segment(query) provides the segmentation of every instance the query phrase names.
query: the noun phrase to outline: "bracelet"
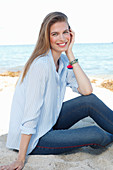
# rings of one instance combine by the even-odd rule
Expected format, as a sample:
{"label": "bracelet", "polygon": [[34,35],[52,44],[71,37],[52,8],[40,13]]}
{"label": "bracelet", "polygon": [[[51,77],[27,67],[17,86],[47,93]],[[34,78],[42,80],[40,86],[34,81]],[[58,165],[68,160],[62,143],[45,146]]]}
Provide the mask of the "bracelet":
{"label": "bracelet", "polygon": [[70,64],[66,67],[69,69],[73,69],[73,66],[72,65],[76,63],[78,63],[78,59],[76,59],[74,60],[68,63]]}
{"label": "bracelet", "polygon": [[71,65],[72,65],[76,63],[78,63],[78,59],[74,59],[74,60],[68,63]]}

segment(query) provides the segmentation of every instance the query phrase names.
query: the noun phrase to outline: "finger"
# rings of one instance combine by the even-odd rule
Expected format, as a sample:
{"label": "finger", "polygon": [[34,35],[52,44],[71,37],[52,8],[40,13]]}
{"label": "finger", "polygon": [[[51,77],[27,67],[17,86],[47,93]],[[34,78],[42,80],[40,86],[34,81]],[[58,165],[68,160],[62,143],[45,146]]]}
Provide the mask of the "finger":
{"label": "finger", "polygon": [[70,28],[70,33],[74,33],[75,35],[75,32],[71,29]]}
{"label": "finger", "polygon": [[10,165],[4,165],[6,166],[2,166],[1,165],[0,170],[8,170],[9,166]]}
{"label": "finger", "polygon": [[75,32],[70,32],[70,35],[74,37],[75,37]]}
{"label": "finger", "polygon": [[24,166],[22,165],[13,165],[15,166],[10,166],[10,169],[7,170],[22,170]]}
{"label": "finger", "polygon": [[17,168],[17,166],[10,166],[8,170],[16,170]]}
{"label": "finger", "polygon": [[75,40],[75,36],[74,33],[71,32],[70,34],[71,36],[71,43],[73,44]]}
{"label": "finger", "polygon": [[18,164],[16,164],[16,161],[11,164],[10,165],[8,170],[16,170],[18,168]]}
{"label": "finger", "polygon": [[23,168],[24,167],[20,166],[15,170],[22,170]]}

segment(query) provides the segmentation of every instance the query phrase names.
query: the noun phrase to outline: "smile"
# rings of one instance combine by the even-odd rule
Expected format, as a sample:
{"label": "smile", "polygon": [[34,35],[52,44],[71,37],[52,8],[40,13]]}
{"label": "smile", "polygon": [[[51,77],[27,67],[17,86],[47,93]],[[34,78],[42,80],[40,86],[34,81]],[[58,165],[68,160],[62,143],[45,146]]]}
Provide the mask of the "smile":
{"label": "smile", "polygon": [[61,47],[65,47],[67,43],[67,42],[63,43],[57,43],[57,45]]}

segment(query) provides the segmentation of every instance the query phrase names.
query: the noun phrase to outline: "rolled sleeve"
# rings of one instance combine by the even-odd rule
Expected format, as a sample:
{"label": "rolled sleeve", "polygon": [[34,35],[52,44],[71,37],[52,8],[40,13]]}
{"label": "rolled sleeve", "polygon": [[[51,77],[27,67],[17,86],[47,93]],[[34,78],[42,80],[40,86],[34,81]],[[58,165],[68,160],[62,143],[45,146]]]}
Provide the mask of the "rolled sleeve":
{"label": "rolled sleeve", "polygon": [[38,122],[41,111],[40,110],[42,109],[40,109],[43,104],[44,100],[44,94],[45,92],[47,72],[45,63],[39,61],[36,63],[32,64],[29,70],[28,74],[26,78],[26,85],[25,94],[26,98],[25,101],[25,105],[23,117],[21,125],[21,133],[26,134],[34,134],[36,133],[36,129]]}
{"label": "rolled sleeve", "polygon": [[78,89],[78,84],[73,71],[72,69],[67,69],[67,76],[66,80],[67,84],[68,87],[72,88],[73,93],[74,92],[77,92],[78,93],[77,87]]}
{"label": "rolled sleeve", "polygon": [[21,134],[28,134],[26,135],[35,134],[36,133],[36,129],[25,127],[21,125],[20,127],[21,131]]}

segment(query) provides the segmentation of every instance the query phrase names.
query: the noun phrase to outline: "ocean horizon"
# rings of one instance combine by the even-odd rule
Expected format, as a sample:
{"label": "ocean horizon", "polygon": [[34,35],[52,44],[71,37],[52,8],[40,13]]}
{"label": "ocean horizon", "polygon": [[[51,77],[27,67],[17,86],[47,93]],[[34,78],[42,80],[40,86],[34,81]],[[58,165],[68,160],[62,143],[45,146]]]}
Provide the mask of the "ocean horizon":
{"label": "ocean horizon", "polygon": [[[78,58],[80,65],[83,68],[84,72],[90,76],[104,77],[113,76],[113,43],[75,43],[73,47],[73,51],[76,58]],[[21,71],[27,61],[31,55],[34,49],[35,45],[33,44],[29,44],[27,45],[0,45],[0,73],[2,73],[8,71]]]}

